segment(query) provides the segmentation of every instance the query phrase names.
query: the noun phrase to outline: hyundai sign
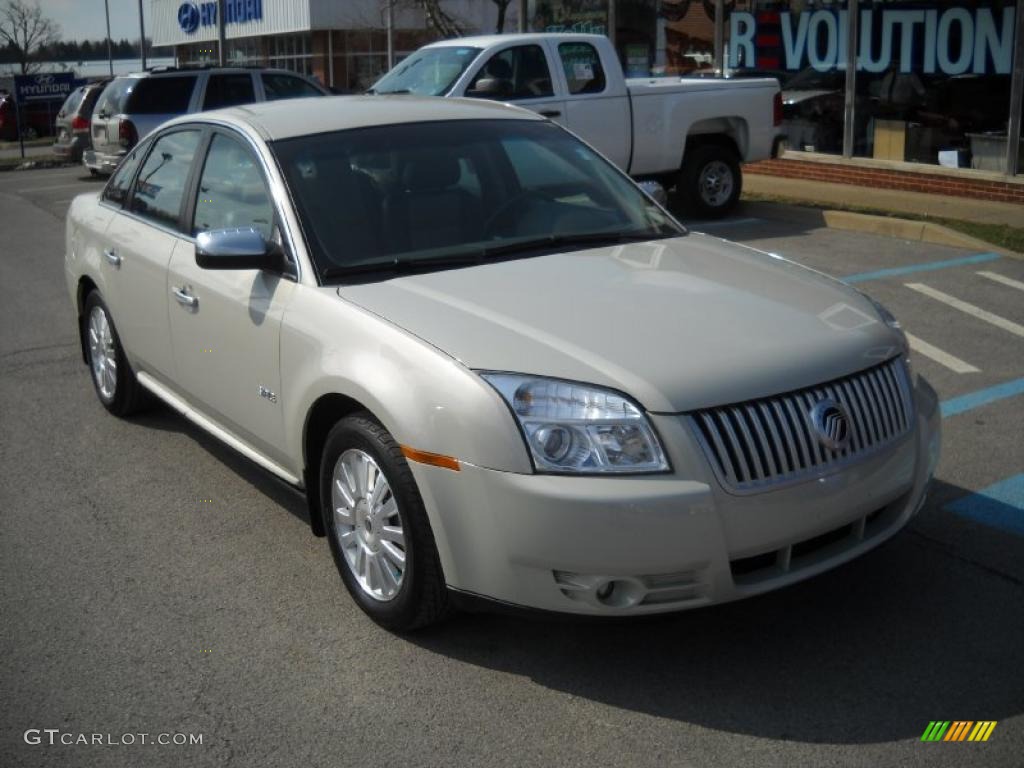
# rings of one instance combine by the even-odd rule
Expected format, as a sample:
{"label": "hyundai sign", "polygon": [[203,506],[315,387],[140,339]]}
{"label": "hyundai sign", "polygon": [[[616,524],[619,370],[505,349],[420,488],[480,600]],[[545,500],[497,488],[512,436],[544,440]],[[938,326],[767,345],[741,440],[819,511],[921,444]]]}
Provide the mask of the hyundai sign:
{"label": "hyundai sign", "polygon": [[15,76],[15,98],[20,103],[50,100],[63,100],[67,98],[75,86],[74,74],[70,72]]}
{"label": "hyundai sign", "polygon": [[[200,26],[207,27],[217,25],[217,12],[218,4],[215,0],[205,2],[184,2],[178,7],[177,18],[179,27],[187,34],[193,34]],[[225,14],[225,24],[239,23],[251,21],[262,20],[263,16],[262,0],[224,0]]]}

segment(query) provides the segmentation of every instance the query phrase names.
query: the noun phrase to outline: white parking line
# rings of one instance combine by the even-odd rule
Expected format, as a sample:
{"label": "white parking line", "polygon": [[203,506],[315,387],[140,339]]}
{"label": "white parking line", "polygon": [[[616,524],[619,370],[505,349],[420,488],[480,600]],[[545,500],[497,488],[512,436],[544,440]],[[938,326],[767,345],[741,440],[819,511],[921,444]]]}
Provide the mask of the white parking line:
{"label": "white parking line", "polygon": [[34,193],[38,192],[58,190],[58,189],[79,188],[86,192],[87,189],[82,181],[78,181],[77,183],[72,183],[59,185],[55,185],[36,187],[26,187],[21,190],[22,194]]}
{"label": "white parking line", "polygon": [[1019,290],[1024,291],[1024,282],[1018,281],[1000,274],[987,271],[979,271],[976,274],[1005,285]]}
{"label": "white parking line", "polygon": [[946,352],[911,334],[907,333],[907,339],[912,350],[948,368],[958,374],[977,373],[980,369]]}
{"label": "white parking line", "polygon": [[975,305],[968,303],[923,284],[917,283],[907,283],[907,287],[984,321],[1024,338],[1024,326],[1018,324],[980,308]]}

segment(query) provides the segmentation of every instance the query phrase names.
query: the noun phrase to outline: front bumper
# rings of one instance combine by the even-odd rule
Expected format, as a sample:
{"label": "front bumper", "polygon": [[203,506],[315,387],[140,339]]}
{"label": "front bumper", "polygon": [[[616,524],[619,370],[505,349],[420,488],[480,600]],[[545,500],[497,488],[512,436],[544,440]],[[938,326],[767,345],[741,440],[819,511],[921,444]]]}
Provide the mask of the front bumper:
{"label": "front bumper", "polygon": [[126,153],[122,151],[114,154],[109,154],[97,152],[93,149],[88,149],[83,152],[82,159],[83,164],[86,168],[100,173],[109,174],[113,173]]}
{"label": "front bumper", "polygon": [[671,475],[620,477],[575,477],[505,473],[464,464],[459,472],[414,463],[413,469],[428,511],[448,585],[453,589],[522,607],[566,613],[609,616],[667,612],[734,600],[792,584],[860,556],[898,532],[919,509],[938,460],[940,428],[937,397],[920,378],[914,387],[915,421],[913,428],[888,449],[831,474],[788,487],[745,496],[730,495],[713,476],[696,441],[680,417],[658,416],[653,419],[676,471]]}

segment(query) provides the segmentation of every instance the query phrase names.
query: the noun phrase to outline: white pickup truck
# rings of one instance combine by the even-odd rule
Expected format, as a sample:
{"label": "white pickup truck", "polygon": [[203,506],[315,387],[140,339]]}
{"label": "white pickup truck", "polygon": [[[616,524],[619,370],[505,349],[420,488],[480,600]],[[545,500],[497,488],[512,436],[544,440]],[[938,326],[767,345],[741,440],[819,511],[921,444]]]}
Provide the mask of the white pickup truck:
{"label": "white pickup truck", "polygon": [[377,94],[410,94],[494,99],[529,108],[565,126],[600,151],[617,166],[639,180],[653,179],[667,188],[675,186],[698,216],[711,217],[727,214],[738,200],[742,185],[740,163],[767,159],[775,154],[782,116],[780,89],[776,79],[655,78],[627,80],[609,38],[597,35],[536,33],[484,36],[447,40],[425,46],[402,61],[369,90]]}

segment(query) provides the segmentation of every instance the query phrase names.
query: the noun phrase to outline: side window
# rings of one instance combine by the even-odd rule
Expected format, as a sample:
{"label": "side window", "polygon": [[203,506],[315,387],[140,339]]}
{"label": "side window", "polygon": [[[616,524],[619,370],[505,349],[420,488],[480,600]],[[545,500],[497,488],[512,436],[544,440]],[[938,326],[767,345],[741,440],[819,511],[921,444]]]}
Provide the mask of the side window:
{"label": "side window", "polygon": [[196,78],[195,74],[185,76],[162,76],[141,78],[137,80],[129,96],[124,111],[130,114],[182,114],[188,111]]}
{"label": "side window", "polygon": [[467,95],[479,97],[506,100],[515,100],[548,97],[553,96],[552,82],[548,65],[542,48],[537,45],[525,45],[506,49],[493,55],[477,75],[467,91]]}
{"label": "side window", "polygon": [[137,148],[122,160],[107,185],[103,193],[103,199],[120,206],[125,202],[132,179],[144,153],[144,148]]}
{"label": "side window", "polygon": [[170,227],[176,227],[192,161],[199,142],[200,130],[182,130],[165,134],[155,141],[151,150],[139,173],[130,205],[130,210],[145,218]]}
{"label": "side window", "polygon": [[209,110],[243,104],[249,104],[255,101],[255,97],[252,79],[250,73],[236,73],[232,74],[214,74],[209,76],[206,88],[202,110]]}
{"label": "side window", "polygon": [[261,75],[267,101],[323,95],[320,91],[308,82],[300,78],[288,75],[280,74],[265,73]]}
{"label": "side window", "polygon": [[260,232],[266,240],[271,240],[274,223],[274,210],[270,194],[258,164],[251,152],[238,141],[218,133],[213,137],[201,176],[192,229],[192,235],[212,229],[251,227]]}
{"label": "side window", "polygon": [[578,94],[599,93],[605,89],[606,81],[599,55],[595,48],[589,43],[561,43],[559,47],[559,55],[562,63],[570,94]]}

